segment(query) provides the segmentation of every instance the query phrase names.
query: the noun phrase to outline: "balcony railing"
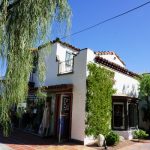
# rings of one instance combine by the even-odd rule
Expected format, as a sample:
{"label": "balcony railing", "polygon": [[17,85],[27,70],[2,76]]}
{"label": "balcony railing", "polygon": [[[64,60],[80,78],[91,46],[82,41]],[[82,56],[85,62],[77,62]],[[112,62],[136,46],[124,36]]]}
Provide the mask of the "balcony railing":
{"label": "balcony railing", "polygon": [[58,73],[59,75],[62,74],[72,73],[73,71],[74,64],[73,59],[69,59],[71,60],[67,60],[63,62],[59,62],[58,67]]}

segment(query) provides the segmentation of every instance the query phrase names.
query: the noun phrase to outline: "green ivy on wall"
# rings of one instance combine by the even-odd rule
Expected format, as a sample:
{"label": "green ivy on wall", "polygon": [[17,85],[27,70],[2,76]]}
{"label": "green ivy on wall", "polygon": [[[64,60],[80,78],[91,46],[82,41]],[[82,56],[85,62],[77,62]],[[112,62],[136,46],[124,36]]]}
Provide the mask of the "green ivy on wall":
{"label": "green ivy on wall", "polygon": [[93,63],[91,63],[88,65],[89,75],[87,79],[87,92],[86,111],[86,129],[85,131],[86,135],[92,135],[96,137],[100,134],[107,135],[107,134],[110,130],[111,123],[112,109],[112,96],[115,91],[113,88],[114,80],[114,73],[104,68]]}

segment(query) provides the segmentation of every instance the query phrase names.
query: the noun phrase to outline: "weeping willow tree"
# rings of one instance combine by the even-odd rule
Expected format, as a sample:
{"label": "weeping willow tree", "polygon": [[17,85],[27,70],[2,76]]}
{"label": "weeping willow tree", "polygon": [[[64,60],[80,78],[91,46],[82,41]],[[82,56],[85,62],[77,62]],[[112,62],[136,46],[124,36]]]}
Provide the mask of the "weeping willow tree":
{"label": "weeping willow tree", "polygon": [[[52,26],[53,22],[57,22],[64,26],[68,29],[70,22],[71,11],[67,0],[0,0],[0,57],[4,62],[7,58],[7,69],[5,79],[5,87],[0,103],[0,123],[3,129],[4,136],[9,136],[9,130],[11,121],[10,116],[10,109],[12,105],[20,103],[25,100],[28,93],[28,83],[30,72],[32,72],[33,66],[33,55],[30,49],[34,46],[38,38],[39,39],[44,40],[46,36],[47,32]],[[40,73],[44,70],[42,65],[38,67]],[[39,65],[43,63],[41,58]],[[41,73],[41,74],[43,78],[43,73]]]}

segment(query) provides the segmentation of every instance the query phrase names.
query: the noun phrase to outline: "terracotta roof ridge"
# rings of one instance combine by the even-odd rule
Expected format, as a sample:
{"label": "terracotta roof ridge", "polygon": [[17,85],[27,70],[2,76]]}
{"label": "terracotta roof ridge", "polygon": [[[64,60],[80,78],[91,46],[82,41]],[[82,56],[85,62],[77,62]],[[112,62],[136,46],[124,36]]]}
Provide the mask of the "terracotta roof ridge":
{"label": "terracotta roof ridge", "polygon": [[135,77],[140,77],[138,74],[131,71],[119,65],[104,58],[100,56],[96,56],[95,59],[95,61],[109,67],[110,68],[111,68],[118,71],[130,76]]}
{"label": "terracotta roof ridge", "polygon": [[72,45],[66,42],[61,41],[59,38],[56,38],[56,39],[52,41],[52,43],[56,43],[57,42],[63,45],[68,47],[77,51],[80,51],[80,49],[75,47],[75,46]]}
{"label": "terracotta roof ridge", "polygon": [[113,51],[97,51],[96,54],[105,55],[112,55],[117,54]]}
{"label": "terracotta roof ridge", "polygon": [[81,49],[77,48],[74,46],[66,42],[61,41],[59,38],[54,39],[56,40],[46,42],[46,43],[39,45],[38,48],[31,48],[31,51],[34,51],[39,50],[49,45],[49,44],[53,44],[58,42],[59,43],[72,49],[79,52]]}
{"label": "terracotta roof ridge", "polygon": [[126,65],[122,59],[113,51],[97,51],[99,52],[94,52],[98,55],[116,55],[116,56],[121,62],[125,67]]}

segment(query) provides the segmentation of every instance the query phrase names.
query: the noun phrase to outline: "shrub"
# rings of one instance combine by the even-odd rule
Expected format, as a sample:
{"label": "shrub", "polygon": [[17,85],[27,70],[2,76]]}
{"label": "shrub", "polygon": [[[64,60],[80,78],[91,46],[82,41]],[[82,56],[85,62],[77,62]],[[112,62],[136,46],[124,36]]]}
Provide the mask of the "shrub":
{"label": "shrub", "polygon": [[106,143],[108,146],[115,145],[119,142],[119,135],[113,132],[110,132],[106,137]]}
{"label": "shrub", "polygon": [[111,131],[106,137],[106,143],[108,146],[115,145],[119,142],[119,135]]}
{"label": "shrub", "polygon": [[145,131],[141,130],[137,130],[133,132],[134,136],[134,138],[141,139],[143,139],[147,137],[148,136],[149,136]]}

